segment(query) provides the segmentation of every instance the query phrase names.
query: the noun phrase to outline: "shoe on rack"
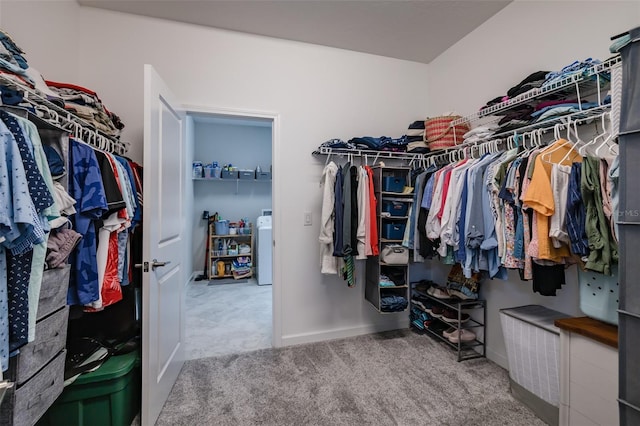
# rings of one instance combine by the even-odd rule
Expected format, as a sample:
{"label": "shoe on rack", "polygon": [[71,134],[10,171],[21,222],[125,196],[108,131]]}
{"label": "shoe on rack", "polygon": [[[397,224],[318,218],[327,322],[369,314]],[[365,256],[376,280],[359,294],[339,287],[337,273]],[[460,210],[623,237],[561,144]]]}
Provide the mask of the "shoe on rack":
{"label": "shoe on rack", "polygon": [[447,289],[439,287],[431,287],[427,290],[427,294],[439,299],[448,299],[452,296],[448,293]]}
{"label": "shoe on rack", "polygon": [[[441,317],[444,321],[451,323],[458,323],[458,312],[453,310],[447,309],[445,309]],[[463,313],[461,313],[461,322],[463,323],[469,320],[470,317],[469,314]]]}
{"label": "shoe on rack", "polygon": [[476,300],[478,297],[476,292],[475,297],[471,297],[462,292],[458,290],[450,289],[448,289],[448,292],[452,295],[450,296],[456,297],[462,300]]}
{"label": "shoe on rack", "polygon": [[465,329],[459,329],[458,332],[454,332],[453,334],[448,337],[447,337],[449,341],[453,343],[464,342],[470,342],[476,339],[476,335],[471,330]]}
{"label": "shoe on rack", "polygon": [[444,308],[437,306],[432,306],[427,312],[431,314],[432,317],[438,318],[442,318],[444,312]]}
{"label": "shoe on rack", "polygon": [[446,338],[448,339],[456,333],[458,332],[458,329],[454,327],[452,327],[446,330],[441,334]]}

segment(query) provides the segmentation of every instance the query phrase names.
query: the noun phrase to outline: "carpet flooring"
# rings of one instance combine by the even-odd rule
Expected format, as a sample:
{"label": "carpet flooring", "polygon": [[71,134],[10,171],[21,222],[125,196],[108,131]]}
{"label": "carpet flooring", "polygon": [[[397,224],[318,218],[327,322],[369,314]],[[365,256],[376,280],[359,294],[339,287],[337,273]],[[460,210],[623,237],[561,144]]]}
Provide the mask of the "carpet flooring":
{"label": "carpet flooring", "polygon": [[484,358],[457,363],[453,351],[430,338],[407,330],[400,330],[326,342],[187,361],[159,417],[157,425],[389,425],[545,425],[532,412],[510,395],[507,371]]}
{"label": "carpet flooring", "polygon": [[271,347],[272,333],[272,286],[257,286],[255,278],[243,283],[236,282],[228,284],[210,285],[205,281],[189,283],[186,294],[186,314],[185,323],[186,335],[185,358],[189,360],[229,354],[234,354]]}

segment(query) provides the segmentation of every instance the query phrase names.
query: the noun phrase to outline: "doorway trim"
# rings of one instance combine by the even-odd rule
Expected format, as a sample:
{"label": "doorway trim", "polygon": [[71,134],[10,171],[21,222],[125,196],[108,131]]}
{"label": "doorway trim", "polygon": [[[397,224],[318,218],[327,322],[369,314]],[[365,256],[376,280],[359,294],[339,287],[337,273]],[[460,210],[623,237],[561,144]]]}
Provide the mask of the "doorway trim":
{"label": "doorway trim", "polygon": [[272,120],[272,170],[276,171],[272,173],[272,207],[274,214],[272,227],[273,237],[273,254],[272,313],[272,347],[282,347],[282,302],[281,275],[283,270],[281,266],[281,250],[277,242],[281,241],[283,226],[281,226],[282,215],[279,210],[281,203],[280,184],[278,170],[281,170],[280,163],[280,114],[276,112],[245,109],[240,109],[189,104],[183,104],[186,114],[192,113],[211,114],[239,118],[258,118]]}

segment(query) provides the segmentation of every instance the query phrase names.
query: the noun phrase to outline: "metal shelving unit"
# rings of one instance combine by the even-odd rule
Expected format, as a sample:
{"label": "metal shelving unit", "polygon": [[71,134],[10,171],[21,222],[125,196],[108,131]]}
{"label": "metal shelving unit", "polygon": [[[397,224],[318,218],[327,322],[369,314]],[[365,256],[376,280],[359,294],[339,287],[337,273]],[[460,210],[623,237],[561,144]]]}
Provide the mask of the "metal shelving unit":
{"label": "metal shelving unit", "polygon": [[[484,340],[486,325],[486,302],[483,300],[467,300],[445,299],[439,299],[418,290],[412,289],[412,294],[416,294],[429,299],[433,303],[457,312],[457,323],[452,323],[436,317],[415,304],[411,303],[412,308],[416,308],[430,315],[431,318],[445,327],[425,327],[423,331],[427,334],[443,342],[457,353],[457,362],[472,359],[486,357],[486,346]],[[467,342],[460,342],[454,343],[442,335],[442,328],[446,329],[446,326],[462,329],[482,329],[483,333],[482,341],[477,337],[473,341]],[[482,321],[470,317],[465,323],[461,323],[463,310],[472,310],[474,309],[482,309]],[[480,351],[476,350],[480,347]]]}

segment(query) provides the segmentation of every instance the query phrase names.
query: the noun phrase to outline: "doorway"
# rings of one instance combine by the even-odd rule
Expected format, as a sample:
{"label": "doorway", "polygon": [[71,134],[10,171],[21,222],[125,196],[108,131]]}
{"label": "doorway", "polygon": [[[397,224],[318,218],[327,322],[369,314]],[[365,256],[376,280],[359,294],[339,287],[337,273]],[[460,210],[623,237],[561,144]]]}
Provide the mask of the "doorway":
{"label": "doorway", "polygon": [[[231,114],[188,112],[187,117],[187,165],[193,173],[187,193],[193,194],[189,211],[187,235],[191,236],[192,277],[185,292],[186,325],[185,344],[185,360],[239,353],[272,347],[273,335],[273,280],[272,276],[273,244],[271,228],[273,207],[272,173],[273,143],[273,118]],[[194,164],[199,169],[201,164],[203,172],[193,175]],[[213,222],[215,216],[220,227]]]}

